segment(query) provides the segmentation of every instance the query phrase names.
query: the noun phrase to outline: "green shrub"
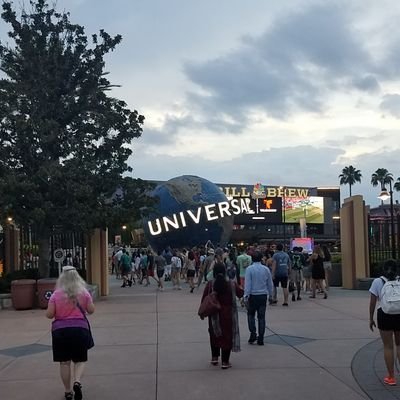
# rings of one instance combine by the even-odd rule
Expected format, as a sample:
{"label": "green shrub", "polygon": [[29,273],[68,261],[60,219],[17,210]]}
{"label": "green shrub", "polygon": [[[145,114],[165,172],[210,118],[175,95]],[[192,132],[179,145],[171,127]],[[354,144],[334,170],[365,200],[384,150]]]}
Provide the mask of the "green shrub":
{"label": "green shrub", "polygon": [[13,280],[28,279],[32,279],[36,280],[40,279],[39,271],[36,269],[26,269],[24,270],[19,270],[11,272],[0,278],[0,293],[10,293],[11,291],[11,283]]}
{"label": "green shrub", "polygon": [[5,277],[1,278],[0,279],[0,293],[10,293],[11,289],[11,282],[5,279]]}
{"label": "green shrub", "polygon": [[331,259],[332,263],[341,263],[342,259],[341,258],[341,254],[339,253],[335,253],[337,254],[332,254],[332,255]]}

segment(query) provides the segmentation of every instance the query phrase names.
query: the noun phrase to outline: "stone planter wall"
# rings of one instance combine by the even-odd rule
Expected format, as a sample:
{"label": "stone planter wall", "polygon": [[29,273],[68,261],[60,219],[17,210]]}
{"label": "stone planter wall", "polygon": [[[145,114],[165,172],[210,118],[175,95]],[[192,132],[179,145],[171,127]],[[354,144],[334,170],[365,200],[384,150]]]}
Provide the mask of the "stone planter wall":
{"label": "stone planter wall", "polygon": [[332,270],[330,276],[330,286],[337,287],[341,287],[342,285],[342,264],[340,263],[332,263]]}

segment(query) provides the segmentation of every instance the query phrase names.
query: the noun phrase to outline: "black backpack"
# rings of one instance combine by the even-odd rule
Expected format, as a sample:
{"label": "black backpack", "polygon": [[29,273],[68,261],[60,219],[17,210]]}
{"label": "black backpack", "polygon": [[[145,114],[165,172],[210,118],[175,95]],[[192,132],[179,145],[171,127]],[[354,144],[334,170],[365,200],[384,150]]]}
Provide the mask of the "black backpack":
{"label": "black backpack", "polygon": [[302,269],[302,264],[301,255],[299,254],[294,254],[292,257],[292,268],[296,270],[298,270]]}

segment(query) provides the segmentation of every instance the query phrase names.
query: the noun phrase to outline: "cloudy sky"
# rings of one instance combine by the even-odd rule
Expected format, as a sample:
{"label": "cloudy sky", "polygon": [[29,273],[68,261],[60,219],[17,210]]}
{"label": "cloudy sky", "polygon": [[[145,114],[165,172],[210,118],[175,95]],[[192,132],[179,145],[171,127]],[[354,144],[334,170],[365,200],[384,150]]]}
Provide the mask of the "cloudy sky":
{"label": "cloudy sky", "polygon": [[[70,11],[72,21],[85,25],[88,35],[103,28],[110,34],[123,34],[123,43],[107,59],[107,70],[111,72],[111,82],[123,86],[112,93],[146,116],[143,136],[133,143],[134,155],[131,161],[136,178],[164,180],[183,174],[198,175],[215,182],[276,185],[335,186],[342,168],[351,164],[362,171],[362,183],[353,186],[353,194],[362,194],[370,206],[378,205],[378,189],[371,186],[369,177],[378,168],[387,168],[396,178],[400,176],[399,148],[400,88],[400,2],[396,0],[201,0],[58,0],[58,8]],[[348,187],[342,187],[342,198],[348,196]],[[399,200],[400,192],[393,197]]]}

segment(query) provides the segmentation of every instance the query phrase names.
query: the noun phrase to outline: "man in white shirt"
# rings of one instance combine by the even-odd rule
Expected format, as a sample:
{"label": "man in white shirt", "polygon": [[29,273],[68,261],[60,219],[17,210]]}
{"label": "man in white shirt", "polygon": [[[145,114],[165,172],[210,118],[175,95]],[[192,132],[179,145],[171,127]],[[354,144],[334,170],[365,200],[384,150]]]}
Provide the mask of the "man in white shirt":
{"label": "man in white shirt", "polygon": [[[250,337],[247,343],[252,344],[256,342],[260,346],[264,345],[264,337],[266,324],[265,320],[266,308],[268,297],[273,295],[274,286],[273,285],[272,276],[269,268],[262,264],[261,263],[263,255],[260,251],[256,251],[252,257],[253,262],[250,266],[246,268],[244,296],[247,307],[248,326],[250,333]],[[257,312],[258,326],[258,337],[256,332],[255,315]]]}

